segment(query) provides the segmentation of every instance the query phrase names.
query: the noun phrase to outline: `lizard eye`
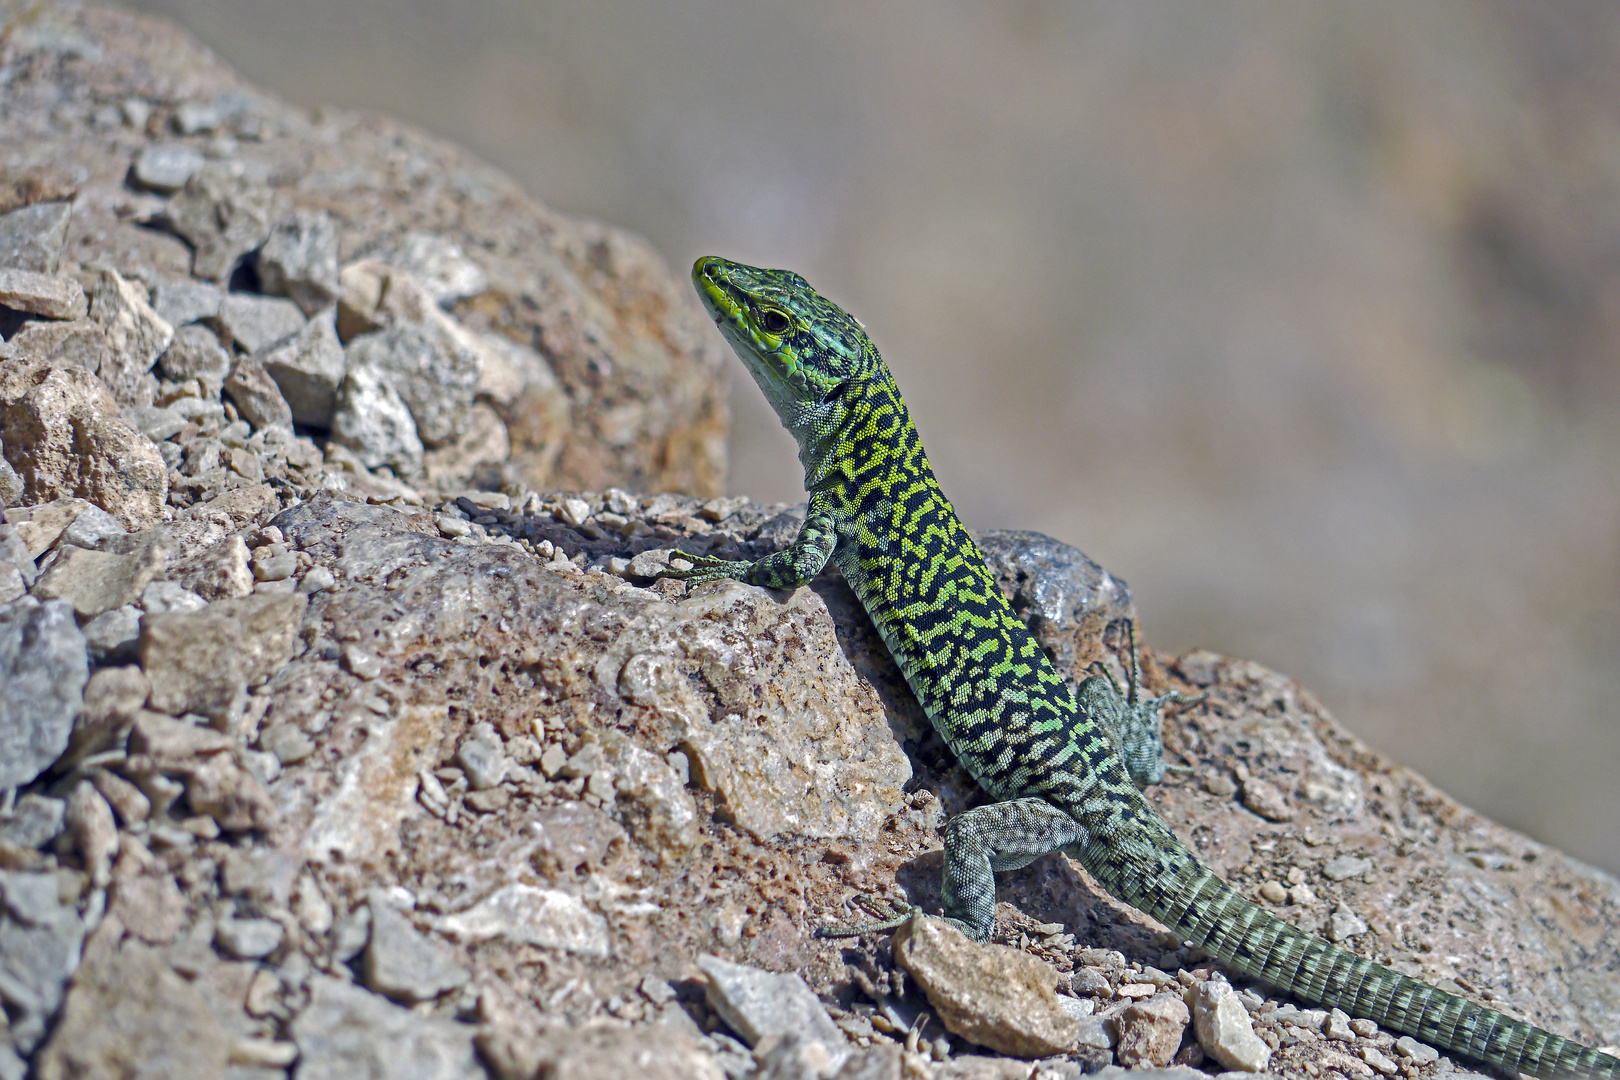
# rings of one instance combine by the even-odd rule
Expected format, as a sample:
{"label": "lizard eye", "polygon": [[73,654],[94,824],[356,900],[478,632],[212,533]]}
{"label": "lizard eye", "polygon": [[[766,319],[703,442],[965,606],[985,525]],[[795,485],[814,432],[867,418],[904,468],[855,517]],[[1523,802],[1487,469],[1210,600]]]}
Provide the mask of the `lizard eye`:
{"label": "lizard eye", "polygon": [[757,321],[760,328],[767,333],[774,335],[778,335],[788,330],[791,325],[791,321],[785,313],[775,309],[765,309],[760,315]]}

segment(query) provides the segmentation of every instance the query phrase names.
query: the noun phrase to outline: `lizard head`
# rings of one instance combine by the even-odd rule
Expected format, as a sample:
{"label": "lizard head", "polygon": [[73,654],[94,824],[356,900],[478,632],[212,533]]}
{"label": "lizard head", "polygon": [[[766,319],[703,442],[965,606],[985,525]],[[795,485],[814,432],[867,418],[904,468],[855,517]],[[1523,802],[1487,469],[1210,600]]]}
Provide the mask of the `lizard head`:
{"label": "lizard head", "polygon": [[841,389],[852,380],[871,371],[878,362],[876,351],[856,320],[812,288],[799,274],[790,271],[758,268],[707,255],[697,260],[691,274],[701,301],[787,427],[797,432],[807,426],[824,427]]}

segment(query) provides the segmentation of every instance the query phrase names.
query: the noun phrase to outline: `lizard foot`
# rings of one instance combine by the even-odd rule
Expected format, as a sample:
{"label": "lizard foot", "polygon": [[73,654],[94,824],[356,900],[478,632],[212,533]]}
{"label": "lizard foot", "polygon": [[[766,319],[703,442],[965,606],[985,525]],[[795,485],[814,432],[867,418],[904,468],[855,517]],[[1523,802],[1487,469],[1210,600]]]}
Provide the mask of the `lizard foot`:
{"label": "lizard foot", "polygon": [[879,916],[879,921],[852,926],[826,925],[817,927],[813,932],[814,937],[820,939],[851,937],[868,933],[892,930],[914,917],[925,913],[915,905],[895,903],[875,896],[855,896],[855,901]]}
{"label": "lizard foot", "polygon": [[661,572],[660,577],[686,581],[692,584],[699,584],[711,581],[727,579],[741,580],[753,564],[742,560],[729,560],[706,554],[693,554],[677,551],[671,557],[691,564],[686,568],[669,567]]}

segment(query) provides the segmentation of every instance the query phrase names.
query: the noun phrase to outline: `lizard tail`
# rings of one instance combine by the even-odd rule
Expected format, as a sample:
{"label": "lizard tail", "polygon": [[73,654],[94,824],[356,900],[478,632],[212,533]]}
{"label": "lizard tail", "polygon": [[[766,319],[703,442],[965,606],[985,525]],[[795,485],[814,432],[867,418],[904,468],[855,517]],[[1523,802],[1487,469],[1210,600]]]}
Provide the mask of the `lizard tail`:
{"label": "lizard tail", "polygon": [[1396,972],[1304,932],[1260,908],[1223,881],[1166,829],[1165,835],[1178,851],[1136,849],[1135,858],[1107,859],[1093,871],[1104,886],[1121,899],[1149,913],[1194,946],[1232,967],[1297,999],[1346,1012],[1467,1057],[1543,1077],[1620,1078],[1620,1060]]}

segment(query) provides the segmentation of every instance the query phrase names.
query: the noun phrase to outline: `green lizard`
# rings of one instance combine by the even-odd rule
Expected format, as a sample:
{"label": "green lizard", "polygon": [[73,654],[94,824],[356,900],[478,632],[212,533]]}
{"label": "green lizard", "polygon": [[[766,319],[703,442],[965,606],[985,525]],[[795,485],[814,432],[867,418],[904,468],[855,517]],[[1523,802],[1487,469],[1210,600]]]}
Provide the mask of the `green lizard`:
{"label": "green lizard", "polygon": [[[994,930],[995,871],[1015,869],[1056,850],[1074,856],[1115,896],[1154,917],[1204,953],[1297,999],[1342,1010],[1470,1058],[1545,1076],[1620,1077],[1620,1061],[1374,963],[1305,933],[1262,910],[1215,875],[1171,832],[1137,787],[1158,779],[1163,757],[1137,752],[1129,769],[1119,749],[1158,741],[1159,707],[1174,696],[1136,701],[1134,659],[1129,700],[1103,672],[1085,679],[1077,690],[1060,676],[992,580],[981,554],[938,486],[894,379],[859,323],[794,274],[705,257],[695,263],[692,276],[702,302],[798,443],[810,503],[803,528],[793,545],[754,563],[691,555],[692,567],[670,572],[693,583],[728,578],[774,588],[794,588],[809,582],[831,558],[859,598],[927,715],[958,760],[997,801],[956,815],[944,824],[943,917],[978,942]],[[898,925],[902,918],[830,933],[856,933]]]}

